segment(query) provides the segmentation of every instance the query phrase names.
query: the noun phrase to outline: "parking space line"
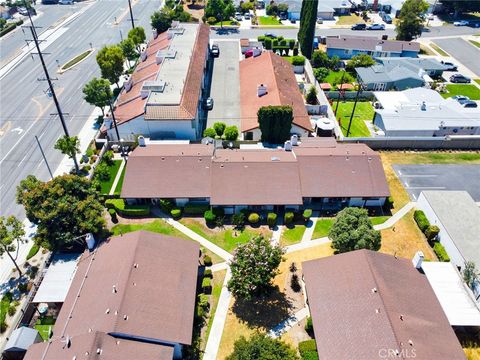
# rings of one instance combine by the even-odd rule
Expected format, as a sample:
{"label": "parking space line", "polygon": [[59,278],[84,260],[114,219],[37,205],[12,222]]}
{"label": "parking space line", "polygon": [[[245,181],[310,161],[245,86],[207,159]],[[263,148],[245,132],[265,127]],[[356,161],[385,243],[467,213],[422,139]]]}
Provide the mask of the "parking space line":
{"label": "parking space line", "polygon": [[418,189],[428,189],[437,190],[446,189],[446,187],[441,187],[425,186],[419,186],[415,187],[408,187],[409,190]]}

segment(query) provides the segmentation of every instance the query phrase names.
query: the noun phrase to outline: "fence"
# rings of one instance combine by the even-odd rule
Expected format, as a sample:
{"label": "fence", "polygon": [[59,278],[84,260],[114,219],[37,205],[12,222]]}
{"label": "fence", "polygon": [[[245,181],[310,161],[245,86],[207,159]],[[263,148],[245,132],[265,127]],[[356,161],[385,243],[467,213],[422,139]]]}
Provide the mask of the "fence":
{"label": "fence", "polygon": [[[359,101],[373,101],[374,99],[374,93],[371,91],[362,91],[359,95],[358,97]],[[357,92],[358,91],[345,91],[343,95],[339,98],[342,100],[344,99],[347,100],[354,100],[356,96]],[[339,91],[329,91],[324,93],[328,99],[334,100],[338,99],[339,95]]]}
{"label": "fence", "polygon": [[396,137],[362,138],[345,138],[341,141],[345,143],[364,143],[374,150],[401,150],[405,149],[414,150],[480,150],[480,136],[451,136],[449,137]]}

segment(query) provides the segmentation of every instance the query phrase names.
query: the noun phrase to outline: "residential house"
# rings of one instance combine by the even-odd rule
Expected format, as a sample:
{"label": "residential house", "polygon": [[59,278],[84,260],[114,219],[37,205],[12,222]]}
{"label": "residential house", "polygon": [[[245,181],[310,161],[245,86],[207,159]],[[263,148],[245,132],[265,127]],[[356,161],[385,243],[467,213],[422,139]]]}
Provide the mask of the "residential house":
{"label": "residential house", "polygon": [[111,238],[92,251],[87,250],[80,260],[70,289],[53,328],[53,335],[50,341],[31,345],[24,360],[93,359],[182,359],[182,347],[192,343],[192,336],[196,295],[199,249],[199,245],[195,242],[144,231],[138,231]]}
{"label": "residential house", "polygon": [[296,134],[302,137],[308,137],[313,128],[305,106],[304,100],[297,83],[293,69],[291,64],[281,57],[275,54],[271,51],[265,51],[260,56],[248,58],[240,62],[240,80],[241,132],[245,140],[261,140],[261,134],[258,121],[257,113],[260,108],[264,106],[271,106],[288,105],[292,107],[293,111],[293,121],[291,131],[292,134]]}
{"label": "residential house", "polygon": [[[443,245],[449,256],[452,263],[461,271],[465,269],[465,263],[470,260],[480,267],[480,209],[470,195],[465,191],[452,191],[431,190],[427,191],[422,191],[418,199],[418,208],[423,211],[431,224],[439,227],[438,241]],[[477,301],[480,301],[480,280],[474,284],[474,293]]]}
{"label": "residential house", "polygon": [[[352,3],[347,0],[325,0],[323,1],[319,1],[318,5],[317,14],[317,19],[328,20],[334,20],[334,16],[346,15],[350,13],[352,7]],[[292,20],[300,20],[301,4],[301,0],[288,0],[281,2],[289,4],[288,14],[288,18]]]}
{"label": "residential house", "polygon": [[380,57],[417,57],[420,50],[420,46],[418,42],[413,42],[390,40],[383,40],[375,37],[342,35],[337,37],[326,37],[327,55],[330,57],[337,56],[341,59],[351,59],[354,55],[365,54],[370,55],[375,58]]}
{"label": "residential house", "polygon": [[8,360],[22,360],[24,357],[29,347],[34,344],[42,341],[42,338],[37,330],[24,326],[22,326],[12,331],[2,352],[3,359]]}
{"label": "residential house", "polygon": [[[114,115],[118,125],[120,137],[126,140],[134,140],[137,135],[143,135],[152,139],[183,139],[192,140],[200,138],[206,116],[202,105],[206,95],[209,52],[209,27],[203,24],[183,23],[174,23],[172,28],[161,34],[154,36],[143,53],[135,70],[126,83],[115,105]],[[106,115],[103,130],[111,140],[118,140],[111,115]]]}
{"label": "residential house", "polygon": [[426,360],[436,359],[465,360],[465,354],[436,296],[425,275],[410,260],[368,250],[359,250],[301,263],[309,307],[313,323],[314,332],[319,359],[371,359],[394,358]]}
{"label": "residential house", "polygon": [[12,18],[12,11],[5,6],[1,5],[0,6],[0,18],[7,20]]}
{"label": "residential house", "polygon": [[440,137],[458,135],[480,135],[480,108],[465,108],[459,103],[452,99],[445,99],[436,91],[424,88],[415,88],[397,92],[375,92],[376,104],[375,115],[373,123],[384,132],[386,136],[431,137]]}
{"label": "residential house", "polygon": [[235,213],[246,207],[257,210],[281,210],[285,208],[299,209],[304,206],[317,209],[337,209],[347,206],[382,206],[390,193],[379,155],[364,144],[341,144],[332,139],[307,138],[297,146],[286,146],[287,150],[259,148],[253,149],[216,149],[211,145],[196,144],[182,145],[149,145],[136,148],[129,157],[121,194],[128,202],[149,201],[155,203],[164,198],[172,199],[180,208],[187,203],[200,203],[224,207],[227,213]]}
{"label": "residential house", "polygon": [[378,64],[368,67],[364,67],[356,68],[358,82],[363,84],[366,90],[382,91],[393,90],[399,91],[411,88],[419,87],[433,82],[431,76],[436,77],[441,76],[446,67],[436,60],[423,58],[390,58],[377,58]]}

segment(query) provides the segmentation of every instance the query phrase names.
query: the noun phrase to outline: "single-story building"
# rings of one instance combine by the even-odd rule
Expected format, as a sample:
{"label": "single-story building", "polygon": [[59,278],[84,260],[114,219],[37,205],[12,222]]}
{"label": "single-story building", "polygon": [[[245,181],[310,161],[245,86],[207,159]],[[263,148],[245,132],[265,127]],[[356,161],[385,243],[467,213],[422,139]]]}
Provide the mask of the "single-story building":
{"label": "single-story building", "polygon": [[245,140],[261,140],[261,134],[258,121],[257,113],[260,108],[264,106],[287,105],[291,106],[293,110],[293,119],[291,133],[296,134],[301,137],[308,137],[312,130],[312,126],[307,112],[302,94],[297,83],[293,69],[291,64],[280,56],[275,54],[271,51],[265,51],[260,56],[248,58],[240,62],[240,80],[241,132]]}
{"label": "single-story building", "polygon": [[[465,191],[422,191],[418,199],[417,205],[425,214],[431,224],[440,227],[440,232],[438,235],[438,239],[448,253],[450,260],[460,271],[464,270],[466,261],[471,261],[480,267],[480,209],[470,195]],[[480,282],[477,281],[473,290],[476,300],[480,302]]]}
{"label": "single-story building", "polygon": [[144,231],[137,231],[110,238],[92,251],[88,250],[81,257],[71,286],[53,329],[53,335],[50,341],[36,344],[29,347],[25,360],[92,359],[182,359],[182,346],[192,344],[192,338],[198,269],[199,245],[195,242]]}
{"label": "single-story building", "polygon": [[25,326],[21,326],[13,331],[10,335],[2,353],[4,360],[22,360],[29,347],[34,344],[42,341],[42,338],[37,330]]}
{"label": "single-story building", "polygon": [[319,359],[385,359],[392,358],[428,360],[435,359],[464,360],[465,354],[435,294],[426,277],[411,260],[368,250],[358,250],[350,252],[309,261],[302,263],[303,274]]}
{"label": "single-story building", "polygon": [[[125,84],[115,104],[114,114],[118,129],[121,138],[130,141],[141,135],[154,139],[183,139],[192,140],[200,138],[206,113],[203,104],[205,98],[208,79],[209,41],[209,27],[203,24],[183,23],[174,23],[171,29],[158,35],[154,31],[154,37],[148,44],[146,49],[141,55],[140,61],[133,73]],[[114,126],[114,122],[111,114],[106,115],[102,129],[110,140],[118,140]]]}
{"label": "single-story building", "polygon": [[[352,3],[347,0],[326,0],[322,1],[319,1],[317,11],[317,18],[324,20],[334,20],[334,16],[346,15],[350,13],[352,7]],[[293,20],[300,20],[301,4],[301,0],[287,0],[285,1],[281,1],[281,3],[285,3],[289,5],[288,12],[288,19]]]}
{"label": "single-story building", "polygon": [[417,57],[420,50],[420,46],[418,42],[409,41],[384,40],[369,36],[358,36],[343,35],[336,37],[326,37],[327,55],[330,57],[337,56],[341,59],[351,59],[354,55],[365,54],[375,57]]}
{"label": "single-story building", "polygon": [[422,86],[433,82],[432,77],[436,77],[441,76],[446,67],[435,59],[419,58],[405,58],[399,57],[391,58],[388,57],[375,59],[380,63],[369,67],[360,67],[356,69],[358,81],[364,85],[367,90],[382,91],[395,90],[399,91]]}
{"label": "single-story building", "polygon": [[376,103],[375,115],[373,123],[383,131],[386,136],[429,137],[443,137],[449,135],[480,135],[480,108],[464,108],[456,101],[452,99],[444,99],[437,91],[420,87],[397,92],[386,91],[382,92],[374,92]]}
{"label": "single-story building", "polygon": [[362,144],[341,144],[330,138],[308,138],[290,149],[216,149],[211,145],[196,144],[182,145],[148,145],[144,147],[138,147],[130,154],[120,195],[129,202],[144,201],[151,201],[155,203],[160,199],[171,199],[181,208],[187,203],[200,203],[224,207],[227,213],[234,213],[248,207],[257,210],[268,210],[289,208],[298,209],[304,206],[315,209],[328,208],[339,208],[347,206],[382,206],[390,193],[379,154]]}

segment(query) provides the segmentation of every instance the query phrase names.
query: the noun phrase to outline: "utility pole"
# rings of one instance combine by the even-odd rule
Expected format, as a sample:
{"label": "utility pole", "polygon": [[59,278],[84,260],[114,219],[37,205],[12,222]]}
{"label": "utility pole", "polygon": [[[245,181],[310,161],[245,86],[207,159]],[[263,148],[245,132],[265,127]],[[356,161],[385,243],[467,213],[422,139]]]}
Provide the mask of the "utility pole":
{"label": "utility pole", "polygon": [[39,147],[41,153],[45,162],[49,173],[52,180],[53,180],[53,175],[49,165],[47,159],[45,155],[42,147],[37,136],[35,134],[35,138]]}
{"label": "utility pole", "polygon": [[360,92],[361,94],[362,89],[362,85],[363,84],[359,83],[359,87],[357,91],[354,104],[350,118],[349,125],[347,131],[346,137],[348,137],[350,132],[352,122],[354,114],[358,100]]}
{"label": "utility pole", "polygon": [[[55,104],[59,118],[60,118],[64,132],[67,137],[70,137],[60,105],[54,89],[53,84],[44,61],[42,53],[39,46],[39,42],[32,22],[30,28],[37,51],[45,74],[45,79],[48,84],[50,94],[51,94]],[[75,154],[71,154],[74,161],[76,172],[79,173],[79,168]]]}
{"label": "utility pole", "polygon": [[135,27],[133,16],[133,13],[131,4],[131,0],[128,0],[129,6],[130,16],[132,27],[133,30]]}
{"label": "utility pole", "polygon": [[124,152],[123,143],[120,137],[116,120],[114,113],[113,107],[111,99],[109,99],[109,104],[110,110],[114,124],[117,137],[118,141],[120,142],[121,154],[122,158],[126,161],[127,161],[127,158]]}

